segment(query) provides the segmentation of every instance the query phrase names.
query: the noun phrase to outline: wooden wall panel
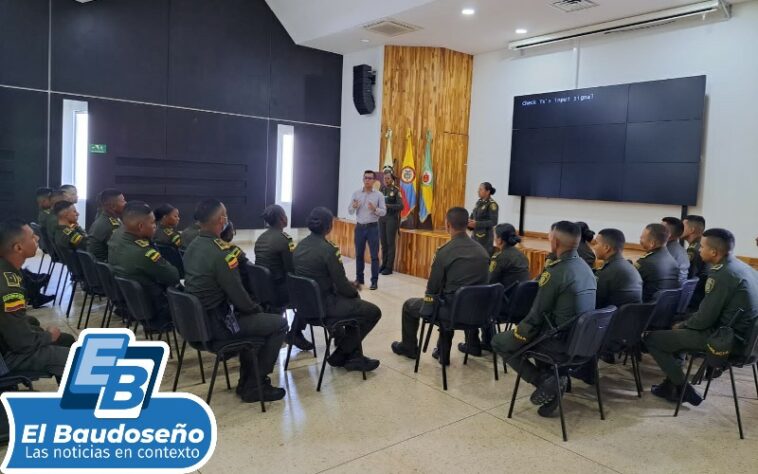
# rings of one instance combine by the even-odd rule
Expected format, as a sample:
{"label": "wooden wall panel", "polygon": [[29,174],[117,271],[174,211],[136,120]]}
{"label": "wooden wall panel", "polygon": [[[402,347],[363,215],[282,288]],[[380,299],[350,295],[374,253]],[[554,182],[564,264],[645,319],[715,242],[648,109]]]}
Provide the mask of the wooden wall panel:
{"label": "wooden wall panel", "polygon": [[[382,126],[383,137],[389,127],[393,130],[393,142],[392,151],[396,171],[401,167],[406,145],[406,130],[411,129],[417,174],[420,175],[424,159],[426,130],[431,130],[433,136],[432,149],[432,164],[435,182],[434,205],[432,220],[434,229],[444,229],[444,213],[450,206],[463,205],[465,189],[473,56],[441,48],[386,46],[383,85]],[[385,154],[386,140],[382,137],[380,149],[380,169]]]}

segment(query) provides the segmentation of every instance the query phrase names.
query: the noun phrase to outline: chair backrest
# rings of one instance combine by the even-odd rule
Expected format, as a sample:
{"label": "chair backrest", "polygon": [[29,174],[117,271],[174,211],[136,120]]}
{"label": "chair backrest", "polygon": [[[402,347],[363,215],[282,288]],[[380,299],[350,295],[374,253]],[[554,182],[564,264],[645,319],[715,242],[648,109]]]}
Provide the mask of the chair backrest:
{"label": "chair backrest", "polygon": [[60,252],[54,244],[50,247],[52,251],[51,255],[55,261],[61,262],[62,264],[66,266],[73,276],[76,281],[85,282],[86,280],[81,262],[75,252]]}
{"label": "chair backrest", "polygon": [[655,306],[654,302],[647,303],[627,304],[620,307],[613,318],[605,340],[602,347],[612,352],[618,352],[628,348],[635,347],[641,340],[643,333],[647,328]]}
{"label": "chair backrest", "polygon": [[46,255],[48,252],[48,246],[49,248],[46,232],[43,235],[42,228],[37,222],[32,222],[29,224],[32,229],[35,235],[37,235],[39,240],[39,247]]}
{"label": "chair backrest", "polygon": [[319,287],[315,280],[308,278],[299,276],[289,273],[287,276],[287,286],[291,301],[290,302],[301,321],[320,321],[322,326],[325,322],[326,314]]}
{"label": "chair backrest", "polygon": [[211,334],[207,322],[207,315],[201,303],[197,297],[193,295],[179,290],[175,288],[168,288],[166,293],[169,307],[174,326],[178,332],[186,341],[194,345],[206,345],[211,339]]}
{"label": "chair backrest", "polygon": [[252,290],[258,303],[264,307],[268,307],[274,303],[275,299],[275,290],[271,271],[266,267],[247,262],[247,275],[250,287]]}
{"label": "chair backrest", "polygon": [[131,279],[115,276],[114,279],[123,296],[128,308],[130,315],[136,320],[142,322],[149,321],[154,318],[154,313],[152,304],[146,292],[140,283]]}
{"label": "chair backrest", "polygon": [[520,282],[513,292],[511,299],[510,299],[507,311],[507,321],[516,324],[520,323],[526,316],[529,312],[531,308],[539,288],[538,282],[533,280]]}
{"label": "chair backrest", "polygon": [[655,306],[651,318],[649,327],[652,329],[671,329],[674,317],[677,313],[677,311],[681,297],[682,288],[662,290],[657,293],[657,298],[655,302]]}
{"label": "chair backrest", "polygon": [[184,268],[183,263],[182,256],[179,250],[174,245],[170,245],[158,243],[154,243],[156,248],[164,258],[167,261],[179,271],[180,278],[184,278]]}
{"label": "chair backrest", "polygon": [[586,358],[595,356],[599,351],[604,340],[613,318],[617,311],[616,306],[608,306],[608,307],[586,312],[579,316],[571,331],[567,352],[570,360]]}
{"label": "chair backrest", "polygon": [[84,278],[87,283],[89,291],[93,292],[102,293],[104,292],[100,276],[95,265],[97,259],[90,253],[83,250],[77,250],[75,253],[79,263],[80,263]]}
{"label": "chair backrest", "polygon": [[450,318],[450,322],[452,326],[461,325],[473,327],[486,327],[499,313],[502,302],[504,287],[499,283],[487,285],[478,285],[464,286],[457,289],[454,295],[451,307]]}
{"label": "chair backrest", "polygon": [[0,354],[0,377],[1,377],[10,373],[10,370],[5,362],[3,356],[2,358],[2,354]]}
{"label": "chair backrest", "polygon": [[96,261],[95,266],[105,293],[108,298],[113,302],[117,304],[123,304],[125,301],[115,280],[112,268],[109,264],[101,261]]}
{"label": "chair backrest", "polygon": [[684,282],[681,288],[681,293],[680,298],[676,312],[678,314],[683,314],[687,310],[696,288],[699,281],[698,277],[697,278],[689,279]]}

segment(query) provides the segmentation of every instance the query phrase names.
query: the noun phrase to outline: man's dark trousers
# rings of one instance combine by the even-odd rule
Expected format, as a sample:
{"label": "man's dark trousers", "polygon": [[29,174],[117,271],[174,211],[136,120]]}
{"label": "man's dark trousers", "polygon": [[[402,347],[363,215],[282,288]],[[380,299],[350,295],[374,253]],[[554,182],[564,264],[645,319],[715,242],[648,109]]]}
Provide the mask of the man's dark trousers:
{"label": "man's dark trousers", "polygon": [[360,283],[364,283],[364,270],[365,266],[364,257],[366,244],[368,241],[369,250],[371,258],[371,283],[377,283],[379,274],[379,236],[377,223],[370,223],[368,224],[356,224],[354,239],[356,254],[356,280]]}

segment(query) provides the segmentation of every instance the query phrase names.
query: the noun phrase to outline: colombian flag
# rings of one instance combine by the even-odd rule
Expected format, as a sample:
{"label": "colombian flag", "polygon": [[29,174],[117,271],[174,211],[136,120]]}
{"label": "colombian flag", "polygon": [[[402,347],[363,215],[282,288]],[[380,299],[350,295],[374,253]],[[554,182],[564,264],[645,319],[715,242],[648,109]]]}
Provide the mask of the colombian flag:
{"label": "colombian flag", "polygon": [[402,221],[406,220],[416,205],[416,174],[414,160],[411,132],[408,128],[406,136],[406,148],[400,176],[401,184],[400,182],[401,195],[404,206],[400,215]]}
{"label": "colombian flag", "polygon": [[420,188],[421,194],[419,201],[419,218],[420,222],[424,222],[433,212],[433,177],[431,155],[431,151],[432,135],[430,130],[427,131],[425,150],[425,160],[422,169]]}

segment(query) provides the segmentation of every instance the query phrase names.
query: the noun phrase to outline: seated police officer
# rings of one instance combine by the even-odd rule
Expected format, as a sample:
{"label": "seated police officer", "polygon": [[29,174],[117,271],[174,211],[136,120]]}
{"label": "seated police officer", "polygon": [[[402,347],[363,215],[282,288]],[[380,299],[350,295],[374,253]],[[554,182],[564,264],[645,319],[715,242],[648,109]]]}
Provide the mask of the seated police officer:
{"label": "seated police officer", "polygon": [[666,247],[670,234],[668,228],[662,224],[654,223],[646,226],[640,237],[640,244],[647,253],[638,259],[634,265],[642,277],[643,285],[643,302],[649,302],[654,300],[658,291],[668,289],[680,288],[680,270],[679,266]]}
{"label": "seated police officer", "polygon": [[88,251],[94,255],[97,260],[107,262],[108,260],[108,242],[116,229],[121,226],[121,222],[120,218],[126,204],[124,196],[121,191],[113,189],[106,189],[101,192],[99,201],[100,211],[96,218],[91,225],[88,233],[89,237],[87,247]]}
{"label": "seated police officer", "polygon": [[361,355],[359,348],[361,342],[375,326],[381,317],[381,310],[375,305],[361,299],[357,289],[358,284],[348,282],[338,247],[325,238],[331,232],[334,218],[330,210],[323,207],[318,207],[312,210],[308,218],[307,225],[311,233],[297,245],[293,255],[295,274],[315,280],[321,290],[322,300],[324,304],[327,322],[348,319],[358,320],[358,328],[350,327],[344,332],[334,335],[337,348],[327,360],[332,367],[344,367],[347,371],[375,370],[381,362]]}
{"label": "seated police officer", "polygon": [[[490,259],[488,280],[490,284],[500,283],[506,289],[515,283],[519,283],[530,279],[529,264],[528,259],[516,246],[521,240],[513,225],[506,223],[495,226],[495,252]],[[479,340],[478,330],[466,330],[466,342],[459,343],[458,348],[461,352],[468,353],[473,356],[482,356],[482,349],[491,351],[491,339],[493,335],[491,328],[484,328],[482,332],[482,341]],[[506,309],[504,300],[502,309]]]}
{"label": "seated police officer", "polygon": [[2,314],[0,314],[0,351],[6,364],[11,371],[23,371],[46,372],[60,380],[67,360],[69,348],[76,339],[71,335],[62,332],[55,325],[43,330],[36,319],[26,314],[26,297],[20,270],[26,259],[35,256],[37,249],[37,238],[30,227],[20,220],[10,219],[0,223],[0,269],[3,275],[0,284],[0,297],[2,297]]}
{"label": "seated police officer", "polygon": [[[446,212],[446,228],[451,237],[450,241],[438,248],[433,261],[424,298],[411,298],[405,301],[402,311],[402,342],[393,342],[391,346],[394,353],[415,359],[418,349],[418,332],[420,316],[431,316],[436,304],[439,308],[438,319],[442,320],[449,319],[449,312],[455,292],[462,286],[479,285],[486,284],[488,279],[488,268],[490,257],[484,246],[467,235],[468,211],[460,207],[453,207]],[[449,354],[452,341],[452,332],[444,331],[440,333],[437,351],[432,354],[442,363],[449,364]]]}
{"label": "seated police officer", "polygon": [[540,351],[560,354],[566,351],[567,338],[574,319],[581,314],[595,309],[596,295],[596,279],[591,269],[578,255],[577,251],[580,241],[581,234],[579,226],[571,222],[563,221],[554,224],[549,236],[551,249],[558,258],[548,264],[539,279],[539,289],[529,313],[513,331],[496,334],[492,340],[492,346],[495,351],[507,360],[509,365],[520,374],[525,381],[534,385],[536,389],[530,398],[533,404],[541,406],[538,412],[541,416],[549,416],[554,412],[566,386],[567,380],[565,376],[559,376],[560,392],[556,393],[556,381],[552,371],[548,366],[538,363],[537,366],[522,356],[511,358],[522,346],[536,339],[547,331],[560,326],[567,330],[538,344],[535,349]]}
{"label": "seated police officer", "polygon": [[[286,283],[287,273],[294,273],[293,253],[295,249],[295,245],[291,237],[282,230],[288,226],[288,218],[284,209],[280,205],[273,204],[264,209],[262,217],[268,228],[258,238],[255,243],[254,250],[256,264],[264,267],[270,270],[274,285],[275,296],[274,306],[282,308],[286,307],[289,302],[289,296]],[[313,349],[313,344],[302,335],[302,330],[306,327],[296,315],[285,341],[294,345],[305,352]]]}
{"label": "seated police officer", "polygon": [[197,205],[196,217],[200,225],[200,231],[188,248],[184,256],[185,282],[186,291],[199,299],[207,313],[212,338],[219,341],[257,337],[265,338],[265,343],[258,353],[257,358],[261,379],[255,380],[253,365],[254,351],[245,350],[240,353],[240,381],[236,391],[243,401],[250,403],[259,401],[258,386],[262,388],[265,401],[281,400],[286,393],[283,388],[273,387],[268,376],[272,371],[287,330],[287,322],[278,315],[262,313],[260,307],[253,302],[242,284],[239,271],[239,248],[222,240],[220,236],[228,221],[226,207],[217,199],[207,199]]}
{"label": "seated police officer", "polygon": [[156,230],[156,222],[152,211],[149,205],[141,201],[129,201],[122,212],[123,231],[114,234],[108,243],[108,262],[112,267],[116,276],[133,280],[139,283],[147,294],[152,304],[155,318],[152,324],[157,328],[170,321],[171,317],[165,292],[167,287],[178,285],[180,281],[178,270],[166,260],[162,256],[153,246],[151,240]]}
{"label": "seated police officer", "polygon": [[74,204],[69,201],[59,201],[54,205],[53,212],[58,224],[53,237],[53,241],[59,252],[63,254],[64,262],[68,262],[73,254],[76,250],[86,248],[87,235],[78,224],[79,214]]}
{"label": "seated police officer", "polygon": [[679,241],[683,238],[684,226],[682,221],[675,217],[664,217],[661,222],[666,226],[670,233],[666,247],[679,266],[679,276],[680,286],[687,279],[690,263],[688,256],[686,251]]}
{"label": "seated police officer", "polygon": [[706,223],[704,217],[697,215],[687,215],[683,221],[684,229],[683,239],[687,242],[687,247],[686,251],[690,264],[687,279],[697,278],[698,282],[689,305],[688,309],[692,311],[697,309],[704,296],[705,283],[706,283],[710,266],[705,263],[700,255],[701,239],[704,232]]}
{"label": "seated police officer", "polygon": [[180,220],[179,210],[167,202],[156,207],[153,212],[157,226],[156,232],[153,238],[154,243],[174,247],[178,249],[182,248],[181,236],[179,232],[175,229]]}
{"label": "seated police officer", "polygon": [[684,401],[696,405],[701,404],[702,398],[686,380],[677,353],[693,351],[705,351],[709,336],[721,326],[731,326],[735,334],[735,346],[731,353],[739,354],[742,348],[741,342],[752,328],[758,315],[758,277],[752,268],[732,255],[735,241],[731,232],[724,229],[714,228],[706,231],[701,242],[700,254],[704,262],[712,265],[705,289],[705,296],[696,312],[686,320],[676,324],[672,330],[662,330],[651,332],[644,340],[648,350],[666,375],[666,379],[660,384],[652,386],[652,394],[673,402],[678,400],[682,390],[685,390]]}

